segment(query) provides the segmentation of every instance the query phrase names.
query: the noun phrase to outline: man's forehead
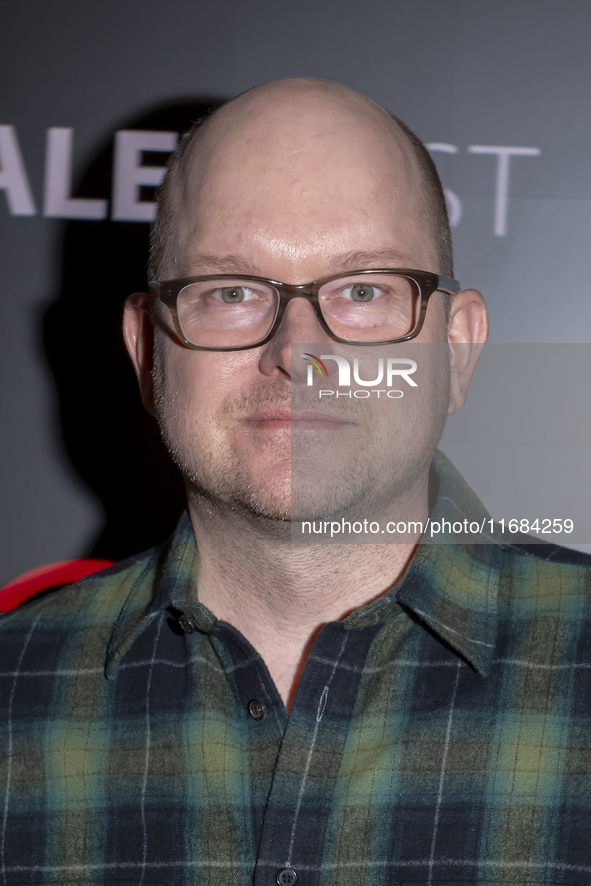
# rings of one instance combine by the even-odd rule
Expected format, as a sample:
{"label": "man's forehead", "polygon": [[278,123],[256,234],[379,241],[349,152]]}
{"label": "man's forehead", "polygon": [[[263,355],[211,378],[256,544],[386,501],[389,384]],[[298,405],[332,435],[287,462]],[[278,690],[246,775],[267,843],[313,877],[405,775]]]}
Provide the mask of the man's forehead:
{"label": "man's forehead", "polygon": [[[398,249],[387,247],[368,251],[349,251],[328,257],[326,261],[326,275],[334,274],[367,268],[390,267],[402,266],[407,256]],[[190,271],[196,275],[212,273],[229,274],[242,274],[250,276],[265,276],[265,270],[257,262],[242,255],[221,255],[201,253],[197,252],[191,256],[191,264]]]}
{"label": "man's forehead", "polygon": [[[313,81],[284,81],[254,89],[220,109],[206,125],[204,134],[196,140],[181,170],[176,190],[180,217],[177,232],[177,268],[185,274],[225,272],[268,277],[280,272],[260,254],[264,251],[290,264],[303,262],[308,268],[289,268],[297,277],[324,276],[367,266],[410,266],[409,261],[423,237],[417,211],[423,176],[408,138],[385,110],[345,87]],[[196,257],[196,252],[208,254],[213,260],[206,262]],[[347,256],[355,248],[372,255]],[[231,263],[224,256],[241,256],[243,261]],[[374,251],[386,250],[382,260]],[[400,245],[402,255],[392,255]],[[314,259],[321,252],[322,261]]]}

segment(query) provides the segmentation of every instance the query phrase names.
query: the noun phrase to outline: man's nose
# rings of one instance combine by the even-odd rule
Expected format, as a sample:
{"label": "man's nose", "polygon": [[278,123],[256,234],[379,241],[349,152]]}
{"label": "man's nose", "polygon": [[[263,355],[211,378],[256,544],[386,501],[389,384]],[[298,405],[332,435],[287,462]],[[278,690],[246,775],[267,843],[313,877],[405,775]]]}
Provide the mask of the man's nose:
{"label": "man's nose", "polygon": [[[260,370],[264,375],[288,377],[294,382],[305,383],[307,366],[305,361],[300,359],[293,360],[292,345],[317,343],[332,349],[332,340],[323,329],[311,304],[305,298],[295,298],[290,301],[277,331],[271,340],[263,346],[260,361]],[[294,349],[299,357],[301,349]]]}

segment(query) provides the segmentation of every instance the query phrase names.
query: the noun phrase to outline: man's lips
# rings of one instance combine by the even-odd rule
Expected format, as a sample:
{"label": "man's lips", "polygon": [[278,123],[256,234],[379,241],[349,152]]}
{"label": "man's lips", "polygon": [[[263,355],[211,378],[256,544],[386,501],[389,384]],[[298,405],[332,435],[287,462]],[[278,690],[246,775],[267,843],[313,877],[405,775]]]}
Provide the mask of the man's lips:
{"label": "man's lips", "polygon": [[304,411],[285,409],[275,409],[263,411],[247,416],[241,420],[243,424],[253,428],[268,429],[290,428],[319,430],[323,429],[334,430],[354,423],[344,417],[327,412],[311,411],[313,410]]}

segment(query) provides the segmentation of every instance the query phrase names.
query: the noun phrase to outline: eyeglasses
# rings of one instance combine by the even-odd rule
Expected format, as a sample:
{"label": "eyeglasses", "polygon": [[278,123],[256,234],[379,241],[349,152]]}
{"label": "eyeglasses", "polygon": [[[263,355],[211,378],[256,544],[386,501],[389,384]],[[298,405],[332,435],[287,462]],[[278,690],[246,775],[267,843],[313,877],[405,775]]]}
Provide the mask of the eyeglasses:
{"label": "eyeglasses", "polygon": [[368,269],[330,276],[306,284],[294,285],[254,276],[213,275],[188,277],[177,280],[149,283],[150,293],[168,306],[177,334],[187,348],[219,351],[249,349],[265,344],[276,332],[289,301],[294,298],[304,298],[311,303],[321,327],[336,341],[352,344],[387,344],[409,340],[418,335],[423,325],[429,299],[436,290],[452,295],[460,291],[458,280],[423,271],[403,269]]}

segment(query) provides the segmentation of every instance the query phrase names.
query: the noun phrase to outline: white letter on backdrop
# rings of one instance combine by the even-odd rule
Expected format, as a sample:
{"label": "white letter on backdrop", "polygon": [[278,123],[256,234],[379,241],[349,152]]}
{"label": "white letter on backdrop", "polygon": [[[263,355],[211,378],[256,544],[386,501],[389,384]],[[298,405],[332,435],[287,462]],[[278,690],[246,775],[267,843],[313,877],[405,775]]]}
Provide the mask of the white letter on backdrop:
{"label": "white letter on backdrop", "polygon": [[124,221],[151,221],[155,214],[155,202],[138,200],[140,186],[159,186],[164,176],[165,170],[164,166],[141,166],[141,151],[151,151],[172,152],[176,147],[179,135],[175,132],[163,132],[134,130],[128,131],[116,132],[113,185],[113,204],[112,219]]}
{"label": "white letter on backdrop", "polygon": [[71,198],[73,132],[72,128],[52,127],[47,130],[45,174],[44,215],[48,217],[90,219],[104,219],[107,215],[108,209],[107,200],[75,198]]}
{"label": "white letter on backdrop", "polygon": [[495,236],[505,236],[507,232],[507,209],[509,189],[510,161],[510,156],[539,156],[541,152],[540,148],[530,147],[512,147],[502,146],[472,145],[467,148],[470,153],[477,154],[490,154],[498,156],[495,195],[494,232]]}
{"label": "white letter on backdrop", "polygon": [[7,125],[0,125],[0,189],[5,189],[6,197],[11,214],[18,216],[31,216],[36,214],[36,209],[19,147],[15,127]]}

